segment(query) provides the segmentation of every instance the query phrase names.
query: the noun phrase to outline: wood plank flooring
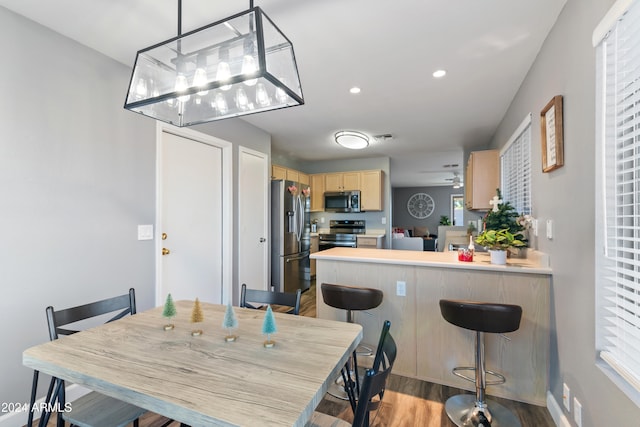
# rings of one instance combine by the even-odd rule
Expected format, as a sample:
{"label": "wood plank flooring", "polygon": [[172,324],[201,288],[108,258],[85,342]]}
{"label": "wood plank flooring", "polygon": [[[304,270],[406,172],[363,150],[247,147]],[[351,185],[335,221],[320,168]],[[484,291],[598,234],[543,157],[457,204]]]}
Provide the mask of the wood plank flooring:
{"label": "wood plank flooring", "polygon": [[[455,427],[454,423],[449,420],[444,410],[444,403],[448,397],[462,393],[468,393],[467,391],[418,380],[399,376],[391,374],[383,402],[376,414],[372,414],[371,427]],[[489,398],[497,401],[511,410],[519,417],[523,427],[556,427],[546,408],[498,398]],[[327,394],[316,410],[347,420],[352,422],[352,414],[348,403]],[[316,293],[314,282],[312,287],[302,295],[300,315],[315,317],[316,313],[315,301]],[[140,419],[140,427],[159,427],[169,420],[154,413],[148,413]],[[179,427],[179,423],[173,422],[170,427]],[[49,422],[48,427],[56,426],[54,422]]]}

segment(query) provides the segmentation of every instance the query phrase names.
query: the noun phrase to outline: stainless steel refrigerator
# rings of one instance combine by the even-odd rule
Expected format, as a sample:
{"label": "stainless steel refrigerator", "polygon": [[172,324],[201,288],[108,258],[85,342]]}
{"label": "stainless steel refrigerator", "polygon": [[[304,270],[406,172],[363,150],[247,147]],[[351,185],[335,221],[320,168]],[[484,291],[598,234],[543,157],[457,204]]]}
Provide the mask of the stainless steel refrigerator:
{"label": "stainless steel refrigerator", "polygon": [[295,292],[298,288],[305,292],[310,286],[310,214],[309,186],[292,181],[282,180],[272,180],[271,185],[271,284],[276,292]]}

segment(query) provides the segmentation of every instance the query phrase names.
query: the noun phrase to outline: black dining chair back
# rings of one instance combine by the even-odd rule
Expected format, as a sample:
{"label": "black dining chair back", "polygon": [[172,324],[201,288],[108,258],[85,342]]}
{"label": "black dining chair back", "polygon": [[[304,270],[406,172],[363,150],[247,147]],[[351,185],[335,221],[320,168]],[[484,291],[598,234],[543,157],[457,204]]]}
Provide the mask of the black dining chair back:
{"label": "black dining chair back", "polygon": [[300,310],[301,290],[299,289],[294,293],[268,291],[251,289],[247,288],[246,284],[242,284],[241,293],[240,307],[255,309],[259,309],[261,307],[252,305],[256,303],[291,307],[286,313],[298,315]]}
{"label": "black dining chair back", "polygon": [[[367,370],[363,378],[358,396],[356,392],[355,384],[351,381],[347,390],[354,414],[354,420],[351,425],[355,427],[370,427],[370,413],[380,407],[386,388],[386,382],[392,370],[397,354],[397,346],[390,332],[391,323],[387,320],[383,325],[372,369]],[[345,421],[319,412],[314,412],[311,419],[306,427],[340,427],[348,425]],[[344,375],[344,380],[349,380]]]}
{"label": "black dining chair back", "polygon": [[381,399],[386,387],[386,382],[392,369],[391,364],[385,368],[377,372],[373,369],[368,369],[365,374],[362,383],[360,395],[354,416],[353,427],[369,427],[370,423],[370,413],[379,406],[381,400],[373,400],[376,399]]}
{"label": "black dining chair back", "polygon": [[[65,421],[77,426],[98,427],[106,426],[113,427],[122,427],[133,422],[135,427],[138,427],[138,419],[146,410],[96,392],[91,392],[73,401],[69,412],[57,411],[57,425],[64,425]],[[46,307],[46,314],[50,340],[54,341],[62,335],[70,335],[81,331],[78,329],[69,329],[68,325],[99,318],[101,323],[107,323],[120,319],[125,316],[136,314],[135,290],[131,288],[127,294],[57,311],[52,306]],[[65,381],[57,378],[53,377],[50,382],[44,407],[65,407]],[[28,419],[28,425],[32,426],[38,382],[39,371],[34,370],[31,397],[31,409]],[[51,414],[48,410],[42,412],[38,426],[46,426]],[[101,316],[110,315],[105,322]]]}

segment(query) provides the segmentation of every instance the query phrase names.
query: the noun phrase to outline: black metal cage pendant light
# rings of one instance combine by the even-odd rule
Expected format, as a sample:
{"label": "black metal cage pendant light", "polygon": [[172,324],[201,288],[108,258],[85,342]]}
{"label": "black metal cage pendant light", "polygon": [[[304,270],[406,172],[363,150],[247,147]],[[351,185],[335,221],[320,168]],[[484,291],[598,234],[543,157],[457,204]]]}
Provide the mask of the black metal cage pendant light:
{"label": "black metal cage pendant light", "polygon": [[248,10],[184,34],[181,33],[182,0],[178,0],[178,36],[141,50],[137,54],[124,108],[180,127],[304,104],[302,92],[292,43],[259,7],[253,7],[253,0]]}

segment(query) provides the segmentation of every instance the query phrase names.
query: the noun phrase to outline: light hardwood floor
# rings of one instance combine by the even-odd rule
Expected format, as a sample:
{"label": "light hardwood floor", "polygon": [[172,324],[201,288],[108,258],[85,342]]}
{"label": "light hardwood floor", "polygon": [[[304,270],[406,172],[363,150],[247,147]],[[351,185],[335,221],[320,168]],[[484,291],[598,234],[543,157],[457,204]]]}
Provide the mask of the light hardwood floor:
{"label": "light hardwood floor", "polygon": [[[459,389],[391,374],[383,402],[376,414],[372,414],[372,427],[455,427],[454,423],[449,420],[444,410],[444,403],[448,397],[458,394],[469,392]],[[511,410],[519,417],[523,427],[556,427],[546,408],[498,398],[488,397],[497,401]],[[327,394],[316,410],[347,420],[352,422],[352,414],[348,403]],[[316,295],[315,282],[312,287],[302,295],[300,315],[316,317]],[[140,427],[160,427],[169,420],[154,413],[148,413],[140,419]],[[173,422],[169,427],[179,427],[179,423]],[[56,423],[50,422],[47,427],[53,427]]]}

